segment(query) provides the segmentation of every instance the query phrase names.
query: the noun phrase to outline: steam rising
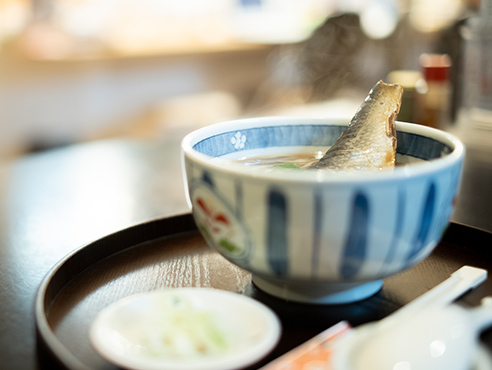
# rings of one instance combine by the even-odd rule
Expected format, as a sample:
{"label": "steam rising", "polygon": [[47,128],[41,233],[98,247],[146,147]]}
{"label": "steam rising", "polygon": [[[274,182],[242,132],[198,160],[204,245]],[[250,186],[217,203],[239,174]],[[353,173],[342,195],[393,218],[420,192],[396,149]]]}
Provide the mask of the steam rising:
{"label": "steam rising", "polygon": [[415,46],[421,41],[405,15],[399,17],[396,9],[367,7],[359,13],[338,13],[327,18],[324,23],[315,30],[308,39],[301,43],[282,47],[271,55],[271,76],[260,89],[255,102],[275,106],[293,106],[307,103],[324,101],[328,99],[347,98],[355,100],[363,98],[377,80],[385,80],[391,70],[408,69],[418,69],[418,56],[420,52]]}

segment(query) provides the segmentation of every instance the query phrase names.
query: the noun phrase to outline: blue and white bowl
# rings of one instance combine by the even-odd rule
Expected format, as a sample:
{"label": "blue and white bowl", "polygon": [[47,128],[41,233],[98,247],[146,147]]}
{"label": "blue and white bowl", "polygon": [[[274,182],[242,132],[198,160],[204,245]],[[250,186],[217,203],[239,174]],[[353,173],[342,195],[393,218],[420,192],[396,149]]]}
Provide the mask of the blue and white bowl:
{"label": "blue and white bowl", "polygon": [[326,119],[269,117],[231,121],[205,127],[187,135],[182,142],[182,149],[188,199],[197,225],[209,245],[229,260],[252,273],[254,283],[261,289],[276,296],[290,300],[315,303],[346,303],[366,298],[381,289],[383,278],[399,273],[427,257],[439,241],[450,219],[459,187],[465,150],[461,142],[448,133],[420,125],[397,122],[397,161],[406,165],[397,167],[393,170],[374,173],[361,172],[352,174],[310,170],[279,170],[267,172],[234,164],[233,159],[278,153],[299,152],[307,148],[324,151],[333,144],[348,123]]}

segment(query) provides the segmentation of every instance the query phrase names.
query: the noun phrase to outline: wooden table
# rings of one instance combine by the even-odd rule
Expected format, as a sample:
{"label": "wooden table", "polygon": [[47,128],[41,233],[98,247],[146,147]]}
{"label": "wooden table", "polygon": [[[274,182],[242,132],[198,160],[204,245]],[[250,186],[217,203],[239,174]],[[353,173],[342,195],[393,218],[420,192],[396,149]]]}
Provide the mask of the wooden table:
{"label": "wooden table", "polygon": [[[110,233],[143,221],[188,211],[181,172],[178,138],[169,138],[157,141],[113,140],[78,145],[29,156],[0,166],[0,369],[34,369],[42,367],[37,358],[33,304],[37,289],[42,279],[53,265],[68,253],[84,244]],[[468,148],[461,193],[453,221],[480,228],[492,232],[492,199],[490,192],[492,181],[492,146],[474,146],[472,142]]]}

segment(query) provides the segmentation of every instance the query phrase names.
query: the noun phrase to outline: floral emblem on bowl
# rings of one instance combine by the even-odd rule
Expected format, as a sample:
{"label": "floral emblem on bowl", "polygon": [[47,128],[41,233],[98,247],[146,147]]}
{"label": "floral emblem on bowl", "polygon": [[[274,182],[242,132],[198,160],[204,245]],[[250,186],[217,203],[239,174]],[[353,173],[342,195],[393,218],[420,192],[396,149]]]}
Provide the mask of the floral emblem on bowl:
{"label": "floral emblem on bowl", "polygon": [[242,132],[239,131],[235,133],[235,134],[231,139],[231,143],[234,147],[236,150],[243,149],[245,145],[246,139],[247,141],[246,135],[240,133]]}
{"label": "floral emblem on bowl", "polygon": [[210,245],[231,259],[239,259],[244,257],[249,253],[251,243],[249,234],[241,216],[237,213],[213,187],[204,182],[200,181],[193,189],[191,193],[191,198],[193,206],[193,213],[196,224],[201,233]]}

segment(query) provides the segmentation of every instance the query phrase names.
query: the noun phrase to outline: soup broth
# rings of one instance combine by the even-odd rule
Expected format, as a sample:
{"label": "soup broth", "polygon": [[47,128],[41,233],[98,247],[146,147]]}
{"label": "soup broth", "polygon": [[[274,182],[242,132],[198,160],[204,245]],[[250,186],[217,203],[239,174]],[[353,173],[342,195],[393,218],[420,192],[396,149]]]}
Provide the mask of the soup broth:
{"label": "soup broth", "polygon": [[[308,168],[317,162],[323,157],[324,153],[323,151],[317,151],[315,152],[299,152],[279,154],[275,154],[260,156],[247,157],[234,160],[240,165],[264,169],[268,171],[277,169],[304,169]],[[410,158],[407,162],[403,157],[397,155],[397,160],[394,166],[402,166],[411,163]],[[416,159],[415,162],[419,162],[423,160]]]}
{"label": "soup broth", "polygon": [[262,156],[242,158],[237,160],[238,163],[248,167],[253,166],[263,168],[267,170],[278,168],[297,168],[304,169],[316,163],[325,154],[321,151],[314,152],[300,152],[281,154],[275,154]]}

